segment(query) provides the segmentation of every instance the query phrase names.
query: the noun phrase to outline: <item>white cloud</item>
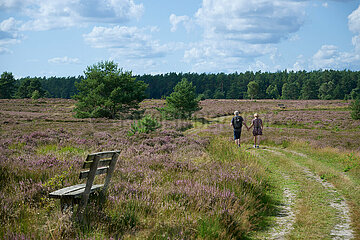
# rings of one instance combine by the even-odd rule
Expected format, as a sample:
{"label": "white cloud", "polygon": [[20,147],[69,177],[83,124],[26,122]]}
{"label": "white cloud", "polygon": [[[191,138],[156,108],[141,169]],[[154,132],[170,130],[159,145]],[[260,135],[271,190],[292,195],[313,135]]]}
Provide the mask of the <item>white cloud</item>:
{"label": "white cloud", "polygon": [[354,52],[348,53],[350,52],[343,52],[339,51],[337,46],[332,45],[323,45],[313,57],[312,60],[313,65],[312,68],[317,69],[341,69],[339,70],[346,69],[359,69],[360,59],[360,55]]}
{"label": "white cloud", "polygon": [[357,34],[352,38],[352,42],[354,46],[356,51],[360,52],[360,4],[359,7],[348,16],[348,24],[350,31],[351,31],[355,34]]}
{"label": "white cloud", "polygon": [[82,24],[97,22],[114,23],[126,22],[132,19],[139,19],[143,13],[144,9],[143,4],[135,4],[133,0],[53,0],[49,1],[33,0],[24,0],[20,2],[16,0],[14,0],[7,3],[0,3],[0,8],[7,8],[12,9],[16,8],[20,14],[27,18],[27,21],[22,26],[21,30],[31,30],[40,31],[45,30],[78,26]]}
{"label": "white cloud", "polygon": [[327,69],[354,69],[359,70],[360,62],[360,6],[348,16],[348,24],[349,30],[353,32],[355,35],[352,39],[352,43],[354,47],[354,51],[344,52],[340,51],[338,47],[333,45],[323,45],[314,55],[311,60],[313,69],[320,69],[318,68]]}
{"label": "white cloud", "polygon": [[77,58],[70,58],[66,56],[64,57],[56,57],[48,60],[49,63],[60,64],[79,64],[80,62],[81,61]]}
{"label": "white cloud", "polygon": [[[0,55],[5,54],[11,54],[12,52],[12,51],[8,49],[3,47],[0,47]],[[1,43],[0,45],[1,46]]]}
{"label": "white cloud", "polygon": [[289,34],[298,31],[303,23],[305,14],[304,9],[304,4],[300,2],[285,0],[277,0],[273,1],[267,0],[240,0],[236,1],[230,0],[204,0],[202,6],[195,15],[198,22],[204,29],[206,38],[212,39],[217,38],[246,42],[252,44],[259,44],[278,43],[282,39],[287,38]]}
{"label": "white cloud", "polygon": [[111,28],[103,27],[94,27],[90,33],[83,35],[85,41],[91,46],[95,48],[105,48],[110,50],[113,55],[120,56],[124,56],[128,58],[141,58],[160,57],[164,56],[168,49],[169,45],[162,45],[156,40],[152,39],[151,35],[147,34],[145,29],[140,29],[136,27],[115,26]]}
{"label": "white cloud", "polygon": [[186,62],[195,64],[205,62],[218,62],[223,68],[227,68],[233,71],[237,69],[240,63],[257,69],[261,64],[256,59],[268,54],[273,55],[277,50],[275,45],[284,39],[288,39],[298,31],[304,22],[305,14],[305,3],[300,1],[282,0],[203,0],[202,6],[196,13],[194,17],[196,23],[203,28],[203,40],[194,44],[185,51],[184,58]]}
{"label": "white cloud", "polygon": [[0,11],[1,9],[5,9],[20,8],[22,6],[22,2],[24,1],[21,0],[0,0]]}
{"label": "white cloud", "polygon": [[186,29],[190,30],[190,18],[187,16],[176,16],[175,14],[171,14],[169,18],[170,22],[171,26],[172,24],[171,31],[174,32],[177,30],[177,25],[181,23],[183,23]]}
{"label": "white cloud", "polygon": [[21,23],[12,17],[9,18],[1,22],[0,23],[0,54],[6,54],[11,53],[13,52],[6,47],[9,45],[19,43],[23,37],[18,31],[18,25]]}

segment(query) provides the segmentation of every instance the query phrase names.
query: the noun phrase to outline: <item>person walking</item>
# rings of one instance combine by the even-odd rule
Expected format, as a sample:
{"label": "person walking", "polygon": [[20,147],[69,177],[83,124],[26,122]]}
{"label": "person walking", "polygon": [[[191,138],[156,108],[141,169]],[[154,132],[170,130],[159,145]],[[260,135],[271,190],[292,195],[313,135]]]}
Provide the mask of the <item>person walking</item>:
{"label": "person walking", "polygon": [[242,126],[243,124],[248,130],[248,128],[243,118],[239,115],[239,111],[235,111],[234,114],[235,115],[232,119],[230,125],[231,126],[233,127],[234,131],[234,138],[235,144],[237,144],[239,148],[240,146],[240,141]]}
{"label": "person walking", "polygon": [[251,124],[248,130],[252,128],[253,127],[254,144],[254,148],[259,148],[260,139],[260,135],[262,135],[263,125],[262,121],[259,117],[257,113],[254,114],[254,119],[253,119]]}

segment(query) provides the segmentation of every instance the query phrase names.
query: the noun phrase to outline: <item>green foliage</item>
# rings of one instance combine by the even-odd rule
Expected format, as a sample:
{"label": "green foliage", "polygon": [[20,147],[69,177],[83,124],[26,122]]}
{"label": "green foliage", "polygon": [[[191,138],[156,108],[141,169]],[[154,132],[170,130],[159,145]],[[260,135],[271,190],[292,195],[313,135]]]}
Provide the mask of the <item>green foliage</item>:
{"label": "green foliage", "polygon": [[131,128],[128,134],[130,136],[131,136],[137,133],[148,133],[154,131],[162,126],[158,123],[156,119],[152,118],[151,115],[147,115],[140,120],[131,124]]}
{"label": "green foliage", "polygon": [[11,99],[15,91],[15,80],[12,74],[12,73],[7,72],[3,72],[1,75],[0,80],[0,99]]}
{"label": "green foliage", "polygon": [[312,79],[309,79],[304,82],[304,83],[301,90],[301,99],[309,100],[310,99],[317,99],[318,95],[318,91],[319,87],[316,84],[316,80]]}
{"label": "green foliage", "polygon": [[349,153],[351,154],[347,154],[343,161],[344,165],[344,172],[347,172],[354,168],[360,168],[360,158],[355,155],[354,153]]}
{"label": "green foliage", "polygon": [[138,203],[135,201],[130,201],[124,204],[123,204],[122,208],[110,210],[108,213],[108,230],[111,235],[115,235],[118,238],[123,235],[126,231],[129,231],[137,227],[137,226],[140,222],[139,215],[138,217],[138,212],[140,207]]}
{"label": "green foliage", "polygon": [[120,113],[128,113],[138,108],[140,103],[145,97],[145,92],[147,85],[141,81],[137,81],[132,77],[132,73],[127,71],[123,72],[113,61],[106,61],[104,62],[100,62],[92,66],[87,67],[85,74],[85,78],[80,82],[76,84],[79,91],[74,97],[78,102],[75,109],[76,117],[83,118],[91,117],[98,118],[96,117],[118,118]]}
{"label": "green foliage", "polygon": [[358,88],[353,89],[350,94],[351,98],[351,99],[355,99],[359,98],[360,100],[360,87],[356,87]]}
{"label": "green foliage", "polygon": [[44,78],[40,79],[41,84],[44,89],[49,93],[49,97],[56,98],[64,98],[69,99],[73,96],[78,92],[76,88],[75,83],[82,81],[84,78],[83,76],[80,76],[76,77],[56,77]]}
{"label": "green foliage", "polygon": [[291,82],[289,83],[285,83],[282,88],[282,99],[294,99],[292,100],[298,99],[299,95],[299,88],[296,82]]}
{"label": "green foliage", "polygon": [[360,118],[360,98],[359,98],[355,100],[351,103],[350,107],[351,111],[351,117],[355,120],[359,120]]}
{"label": "green foliage", "polygon": [[279,98],[279,92],[277,86],[278,85],[269,85],[266,90],[266,95],[267,93],[268,97],[275,99]]}
{"label": "green foliage", "polygon": [[43,184],[43,186],[52,190],[59,189],[63,187],[64,187],[64,182],[67,177],[68,179],[69,172],[73,169],[70,166],[69,171],[65,171],[61,173],[63,174],[57,175],[49,179],[48,181]]}
{"label": "green foliage", "polygon": [[201,239],[219,239],[220,235],[219,233],[222,231],[222,228],[217,217],[204,217],[198,221],[198,233]]}
{"label": "green foliage", "polygon": [[36,100],[40,98],[40,96],[41,96],[39,91],[37,90],[35,90],[32,94],[31,98],[34,100]]}
{"label": "green foliage", "polygon": [[199,103],[200,100],[196,97],[196,88],[188,80],[184,78],[183,80],[176,85],[173,92],[166,99],[166,107],[159,110],[166,116],[173,118],[180,119],[184,119],[191,118],[192,114],[196,111],[200,110]]}
{"label": "green foliage", "polygon": [[324,100],[328,100],[333,99],[332,97],[334,89],[334,85],[333,81],[329,81],[322,84],[321,85],[319,89],[319,98]]}
{"label": "green foliage", "polygon": [[252,99],[254,99],[258,98],[260,88],[259,90],[259,84],[257,82],[253,81],[251,81],[247,86],[247,92],[248,96]]}
{"label": "green foliage", "polygon": [[[20,85],[15,95],[16,98],[32,98],[33,96],[36,97],[40,98],[45,97],[47,93],[46,92],[42,87],[40,80],[41,79],[35,78],[25,78],[20,81]],[[36,91],[39,93],[35,93],[35,96],[34,93]]]}
{"label": "green foliage", "polygon": [[[346,71],[324,70],[314,71],[310,72],[302,71],[297,72],[284,70],[273,73],[258,71],[260,72],[230,73],[232,74],[216,73],[201,74],[193,73],[172,73],[153,75],[147,74],[140,76],[136,76],[136,81],[142,81],[150,86],[144,90],[149,98],[161,99],[164,96],[168,96],[172,91],[175,85],[185,78],[189,80],[196,88],[196,95],[203,94],[204,99],[218,98],[237,99],[243,99],[251,96],[248,92],[248,84],[253,81],[259,84],[258,94],[252,98],[291,99],[356,99],[360,94],[360,71]],[[12,93],[3,89],[7,88],[0,87],[3,92],[0,96],[2,98],[3,93],[12,95],[20,86],[23,81],[34,80],[40,81],[42,87],[45,91],[45,97],[62,98],[70,98],[79,92],[75,85],[84,80],[84,76],[76,77],[52,77],[48,78],[44,77],[40,78],[36,77],[32,78],[28,77],[16,80]],[[31,98],[34,89],[28,93],[17,98]],[[92,114],[88,113],[77,113],[80,115],[88,116]]]}
{"label": "green foliage", "polygon": [[220,90],[216,90],[213,97],[215,99],[224,99],[225,97],[225,93],[224,92]]}

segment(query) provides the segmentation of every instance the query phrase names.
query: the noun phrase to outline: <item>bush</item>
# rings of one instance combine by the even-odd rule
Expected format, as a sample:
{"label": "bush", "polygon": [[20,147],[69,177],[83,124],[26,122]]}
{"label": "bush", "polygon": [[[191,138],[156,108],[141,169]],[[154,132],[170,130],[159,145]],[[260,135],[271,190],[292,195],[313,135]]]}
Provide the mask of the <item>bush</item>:
{"label": "bush", "polygon": [[197,111],[201,109],[199,106],[200,99],[196,95],[196,89],[194,85],[185,78],[183,78],[181,82],[180,82],[174,87],[174,91],[166,99],[166,107],[164,108],[158,109],[165,118],[168,119],[174,118],[177,119],[187,119],[191,118],[192,114]]}
{"label": "bush", "polygon": [[131,128],[129,132],[129,136],[131,136],[137,133],[148,133],[154,131],[162,126],[157,122],[157,120],[153,118],[149,115],[147,115],[141,119],[137,122],[135,122],[131,124]]}
{"label": "bush", "polygon": [[351,117],[355,120],[359,120],[360,118],[360,100],[359,98],[355,100],[354,100],[350,106],[351,112],[352,110],[351,114]]}
{"label": "bush", "polygon": [[145,99],[145,90],[148,85],[141,81],[137,81],[132,76],[132,72],[124,71],[111,61],[110,62],[106,61],[87,67],[85,74],[85,78],[80,82],[75,85],[80,92],[73,97],[78,101],[75,108],[76,115],[75,116],[80,118],[93,117],[98,118],[102,117],[114,119],[119,117],[119,114],[129,113],[139,108],[139,103]]}
{"label": "bush", "polygon": [[36,90],[32,93],[32,97],[30,97],[34,100],[36,100],[40,98],[41,96],[40,97],[40,92],[37,90]]}

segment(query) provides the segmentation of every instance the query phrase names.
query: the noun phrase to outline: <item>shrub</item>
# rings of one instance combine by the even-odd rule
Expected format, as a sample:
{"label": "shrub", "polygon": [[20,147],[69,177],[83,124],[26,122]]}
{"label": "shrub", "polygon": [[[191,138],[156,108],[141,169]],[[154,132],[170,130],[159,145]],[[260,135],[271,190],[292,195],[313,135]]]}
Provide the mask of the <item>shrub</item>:
{"label": "shrub", "polygon": [[200,110],[199,104],[200,100],[196,97],[195,86],[185,78],[183,78],[181,82],[180,82],[174,87],[174,91],[166,99],[166,107],[158,110],[162,113],[163,117],[168,118],[168,117],[178,119],[186,119],[191,117],[194,112]]}
{"label": "shrub", "polygon": [[40,97],[40,92],[37,90],[36,90],[32,93],[32,97],[30,97],[34,100],[36,100],[40,98],[41,96]]}
{"label": "shrub", "polygon": [[142,133],[148,133],[154,131],[159,128],[161,127],[161,126],[156,119],[152,118],[151,115],[147,115],[138,121],[131,124],[131,128],[129,132],[129,134],[130,136],[136,134],[137,132]]}
{"label": "shrub", "polygon": [[135,109],[139,108],[139,104],[145,97],[145,90],[148,85],[141,81],[137,81],[132,76],[132,72],[123,71],[118,65],[111,61],[107,62],[101,62],[87,68],[85,72],[85,78],[80,82],[75,84],[79,91],[79,93],[73,97],[78,101],[75,109],[76,113],[76,117],[82,118],[91,117],[96,117],[117,118],[119,113],[127,113]]}
{"label": "shrub", "polygon": [[351,113],[351,117],[355,120],[359,120],[360,118],[360,98],[359,98],[352,102],[352,103],[350,107],[351,111],[352,111]]}

